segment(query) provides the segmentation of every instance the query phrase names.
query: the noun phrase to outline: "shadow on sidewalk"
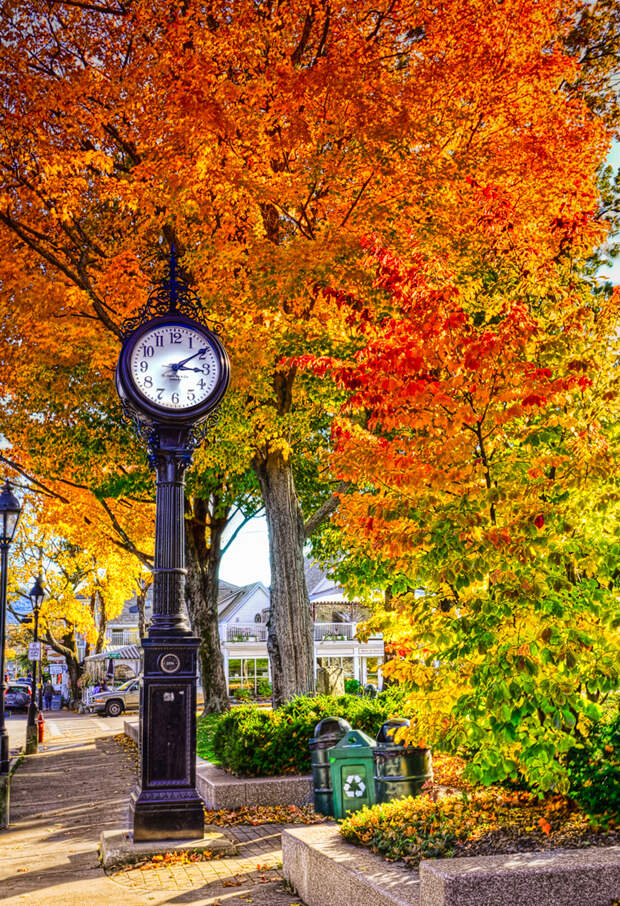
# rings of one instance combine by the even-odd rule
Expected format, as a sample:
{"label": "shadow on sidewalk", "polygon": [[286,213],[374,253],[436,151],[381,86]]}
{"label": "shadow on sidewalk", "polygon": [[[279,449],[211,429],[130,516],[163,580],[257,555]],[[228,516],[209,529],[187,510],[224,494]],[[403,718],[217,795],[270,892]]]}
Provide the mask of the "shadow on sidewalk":
{"label": "shadow on sidewalk", "polygon": [[11,821],[9,830],[1,835],[2,855],[0,862],[0,902],[9,898],[45,890],[47,894],[39,902],[52,902],[54,887],[69,881],[101,879],[103,874],[98,862],[98,845],[100,832],[107,827],[124,825],[126,821],[129,792],[135,781],[135,769],[132,759],[111,737],[103,737],[89,743],[45,752],[26,758],[13,777],[11,789]]}

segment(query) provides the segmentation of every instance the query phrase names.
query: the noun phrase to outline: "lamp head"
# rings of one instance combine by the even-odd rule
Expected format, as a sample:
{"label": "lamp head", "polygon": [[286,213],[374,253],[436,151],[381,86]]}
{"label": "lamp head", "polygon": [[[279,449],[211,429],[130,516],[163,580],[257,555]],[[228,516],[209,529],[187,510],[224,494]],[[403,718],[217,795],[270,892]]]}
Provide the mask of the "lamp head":
{"label": "lamp head", "polygon": [[21,512],[22,506],[13,493],[11,483],[7,479],[0,494],[0,544],[6,545],[12,541],[15,533]]}
{"label": "lamp head", "polygon": [[33,586],[29,593],[29,597],[34,611],[38,611],[43,601],[45,594],[41,581],[41,577],[38,576],[35,581]]}

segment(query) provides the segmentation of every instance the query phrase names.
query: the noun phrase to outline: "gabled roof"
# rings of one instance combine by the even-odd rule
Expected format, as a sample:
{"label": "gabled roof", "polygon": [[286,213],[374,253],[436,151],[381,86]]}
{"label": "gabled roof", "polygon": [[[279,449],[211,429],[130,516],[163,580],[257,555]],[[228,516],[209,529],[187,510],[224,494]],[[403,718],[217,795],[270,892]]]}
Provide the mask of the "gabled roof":
{"label": "gabled roof", "polygon": [[333,579],[329,578],[316,561],[305,558],[305,576],[307,589],[311,603],[315,603],[327,601],[341,601],[345,598],[343,590]]}
{"label": "gabled roof", "polygon": [[[108,620],[107,625],[110,629],[119,625],[123,626],[128,625],[138,625],[138,607],[136,597],[125,601],[121,612],[115,617]],[[152,583],[147,592],[146,607],[147,611],[152,605]]]}
{"label": "gabled roof", "polygon": [[240,608],[251,598],[258,593],[263,592],[268,603],[269,599],[269,590],[259,581],[243,587],[238,587],[231,584],[220,581],[219,585],[218,604],[218,619],[224,621],[229,621]]}

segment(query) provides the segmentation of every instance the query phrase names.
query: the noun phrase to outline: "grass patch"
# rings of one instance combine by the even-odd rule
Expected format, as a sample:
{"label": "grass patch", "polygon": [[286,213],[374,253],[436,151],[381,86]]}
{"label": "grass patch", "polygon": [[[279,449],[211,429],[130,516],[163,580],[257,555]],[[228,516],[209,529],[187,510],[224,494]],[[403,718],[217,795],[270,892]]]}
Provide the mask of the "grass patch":
{"label": "grass patch", "polygon": [[197,719],[197,755],[213,764],[221,764],[213,749],[213,738],[218,724],[224,715],[216,714],[203,715]]}

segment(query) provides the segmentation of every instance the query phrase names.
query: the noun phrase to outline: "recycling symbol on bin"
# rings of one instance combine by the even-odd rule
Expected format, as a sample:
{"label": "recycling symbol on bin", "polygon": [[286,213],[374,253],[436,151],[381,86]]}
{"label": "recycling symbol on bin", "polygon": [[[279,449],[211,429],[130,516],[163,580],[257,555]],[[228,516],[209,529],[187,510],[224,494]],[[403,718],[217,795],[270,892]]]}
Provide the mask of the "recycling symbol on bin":
{"label": "recycling symbol on bin", "polygon": [[366,789],[366,786],[362,779],[359,775],[355,774],[347,776],[347,777],[343,786],[343,790],[346,797],[349,798],[362,797]]}

